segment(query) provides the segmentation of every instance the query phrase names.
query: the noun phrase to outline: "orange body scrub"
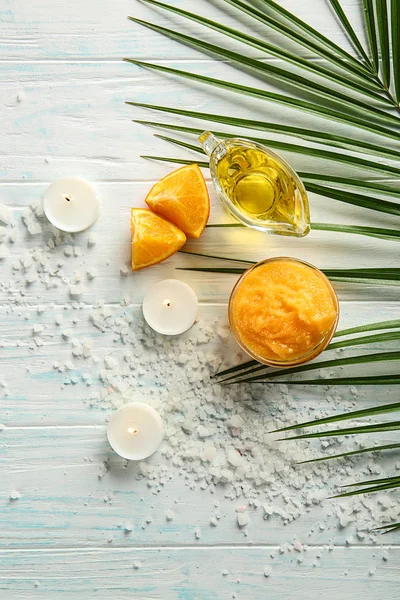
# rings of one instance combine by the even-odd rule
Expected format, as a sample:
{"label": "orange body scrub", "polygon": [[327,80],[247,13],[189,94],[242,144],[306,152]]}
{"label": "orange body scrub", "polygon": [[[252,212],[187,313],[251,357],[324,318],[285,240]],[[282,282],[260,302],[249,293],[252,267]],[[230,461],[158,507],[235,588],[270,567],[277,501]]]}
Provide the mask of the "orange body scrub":
{"label": "orange body scrub", "polygon": [[315,357],[326,347],[335,331],[339,313],[337,297],[329,281],[322,272],[304,262],[288,258],[276,258],[259,263],[244,273],[237,283],[231,295],[229,307],[229,318],[232,331],[242,348],[260,362],[277,366],[288,366],[305,362]]}

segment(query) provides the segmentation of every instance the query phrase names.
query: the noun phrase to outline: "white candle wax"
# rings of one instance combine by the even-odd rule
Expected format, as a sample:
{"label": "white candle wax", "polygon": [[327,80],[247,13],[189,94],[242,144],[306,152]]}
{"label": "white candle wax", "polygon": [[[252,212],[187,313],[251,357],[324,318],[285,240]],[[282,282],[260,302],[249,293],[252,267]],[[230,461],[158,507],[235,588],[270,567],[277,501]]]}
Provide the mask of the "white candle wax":
{"label": "white candle wax", "polygon": [[99,215],[100,203],[95,188],[87,181],[79,177],[66,177],[52,183],[45,192],[43,203],[44,212],[49,221],[56,227],[61,230],[69,232],[77,232],[85,230],[93,224],[97,219]]}
{"label": "white candle wax", "polygon": [[160,447],[164,433],[164,428],[162,420],[159,414],[155,409],[148,405],[140,402],[135,402],[123,406],[114,413],[110,420],[107,431],[108,440],[114,451],[123,458],[131,460],[141,460],[153,454]]}
{"label": "white candle wax", "polygon": [[154,284],[146,294],[143,303],[143,314],[146,321],[150,327],[160,334],[169,335],[177,335],[182,333],[191,327],[197,318],[198,310],[198,301],[195,293],[190,286],[181,281],[173,279],[167,279]]}

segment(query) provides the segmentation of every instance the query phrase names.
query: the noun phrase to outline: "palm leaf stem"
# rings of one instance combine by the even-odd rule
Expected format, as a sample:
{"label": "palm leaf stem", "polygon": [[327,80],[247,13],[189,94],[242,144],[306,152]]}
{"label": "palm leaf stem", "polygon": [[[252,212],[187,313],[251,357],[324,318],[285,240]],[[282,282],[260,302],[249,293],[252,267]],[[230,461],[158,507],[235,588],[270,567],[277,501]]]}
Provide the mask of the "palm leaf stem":
{"label": "palm leaf stem", "polygon": [[266,75],[302,90],[315,95],[354,109],[361,109],[364,114],[369,115],[373,118],[378,118],[384,121],[388,124],[392,124],[396,126],[400,124],[399,118],[376,107],[371,107],[370,103],[366,103],[361,100],[349,96],[337,90],[333,90],[315,81],[310,82],[309,78],[305,78],[300,75],[270,64],[204,41],[199,39],[143,20],[130,17],[131,20],[141,25],[194,48],[202,51],[230,61],[235,66],[239,65],[254,72]]}
{"label": "palm leaf stem", "polygon": [[[273,123],[212,114],[178,109],[167,109],[162,112],[171,113],[203,120],[215,122],[221,124],[225,124],[237,127],[267,132],[271,132],[300,138],[315,143],[325,144],[329,146],[349,149],[352,151],[364,152],[388,157],[392,159],[400,159],[400,152],[391,148],[387,148],[361,140],[354,140],[353,138],[302,128]],[[148,126],[195,134],[199,135],[203,131],[198,128],[189,127],[173,124],[136,119],[132,122]],[[157,110],[161,108],[134,102],[126,102],[126,104],[150,108]],[[227,132],[223,132],[218,134],[227,137],[237,137],[236,134],[231,134]]]}
{"label": "palm leaf stem", "polygon": [[398,133],[395,131],[374,123],[360,119],[359,117],[353,116],[313,103],[261,89],[242,85],[236,83],[208,77],[199,74],[163,66],[158,64],[150,63],[129,58],[123,60],[137,66],[185,78],[193,81],[197,81],[223,89],[264,100],[267,100],[302,110],[319,116],[323,116],[334,121],[343,122],[392,139],[398,140]]}
{"label": "palm leaf stem", "polygon": [[[391,101],[387,98],[354,80],[328,69],[285,50],[254,37],[194,13],[189,12],[154,0],[142,0],[143,2],[171,12],[178,15],[191,20],[225,35],[249,46],[256,48],[277,58],[330,80],[337,84],[343,86],[379,101],[391,104]],[[132,22],[137,20],[132,17],[128,17]]]}
{"label": "palm leaf stem", "polygon": [[378,452],[388,450],[400,449],[400,443],[395,443],[391,444],[370,447],[338,454],[324,456],[313,459],[298,462],[297,464],[305,464],[330,460],[367,453]]}
{"label": "palm leaf stem", "polygon": [[[305,35],[301,34],[299,31],[272,17],[239,0],[224,0],[237,9],[264,24],[274,29],[279,33],[308,49],[356,76],[373,83],[378,86],[380,83],[378,77],[369,68],[358,61],[355,58],[297,17],[275,4],[271,7],[277,10],[281,10],[285,12],[284,16],[293,24],[304,31]],[[316,43],[310,39],[310,35],[319,42]]]}
{"label": "palm leaf stem", "polygon": [[374,69],[374,66],[370,60],[358,38],[341,5],[338,0],[329,0],[330,3],[337,16],[344,28],[353,44],[353,45],[360,55],[365,61],[372,70]]}

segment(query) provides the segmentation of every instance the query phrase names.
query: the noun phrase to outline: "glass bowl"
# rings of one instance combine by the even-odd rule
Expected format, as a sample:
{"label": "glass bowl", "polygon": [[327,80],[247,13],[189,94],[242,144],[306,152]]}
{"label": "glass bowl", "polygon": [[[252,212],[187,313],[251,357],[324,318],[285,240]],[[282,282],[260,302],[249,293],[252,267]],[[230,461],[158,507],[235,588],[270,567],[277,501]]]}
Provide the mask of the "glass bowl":
{"label": "glass bowl", "polygon": [[[330,342],[336,330],[339,318],[339,302],[335,291],[329,279],[316,267],[306,262],[299,259],[288,257],[276,257],[261,261],[245,271],[238,280],[233,288],[229,299],[228,312],[229,324],[233,335],[240,346],[245,352],[258,362],[274,367],[280,367],[284,368],[303,364],[315,358],[323,352]],[[233,303],[236,295],[241,285],[250,273],[268,263],[276,262],[279,261],[287,261],[305,266],[318,275],[324,283],[328,291],[333,302],[335,313],[335,317],[331,327],[321,338],[316,345],[306,350],[303,354],[294,356],[288,359],[275,359],[264,356],[256,352],[244,341],[241,333],[238,329],[235,322],[235,317],[233,313]]]}

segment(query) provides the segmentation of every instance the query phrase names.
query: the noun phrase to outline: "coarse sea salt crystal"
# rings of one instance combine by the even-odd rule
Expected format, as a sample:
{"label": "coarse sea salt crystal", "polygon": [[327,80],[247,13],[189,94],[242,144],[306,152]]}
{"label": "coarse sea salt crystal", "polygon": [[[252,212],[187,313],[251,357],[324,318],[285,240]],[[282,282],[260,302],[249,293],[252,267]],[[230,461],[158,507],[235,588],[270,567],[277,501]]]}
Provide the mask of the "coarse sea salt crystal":
{"label": "coarse sea salt crystal", "polygon": [[10,218],[11,216],[9,207],[2,203],[0,203],[0,223],[4,225],[8,225],[10,222]]}
{"label": "coarse sea salt crystal", "polygon": [[168,521],[172,521],[174,519],[175,515],[174,511],[171,509],[169,509],[166,514],[166,520]]}
{"label": "coarse sea salt crystal", "polygon": [[217,450],[215,446],[206,446],[203,451],[202,458],[205,461],[212,462],[216,459]]}
{"label": "coarse sea salt crystal", "polygon": [[202,534],[201,529],[200,527],[196,527],[194,531],[194,534],[196,539],[200,539]]}
{"label": "coarse sea salt crystal", "polygon": [[249,522],[249,517],[247,512],[240,512],[238,513],[237,514],[237,523],[239,528],[241,528],[248,524]]}

